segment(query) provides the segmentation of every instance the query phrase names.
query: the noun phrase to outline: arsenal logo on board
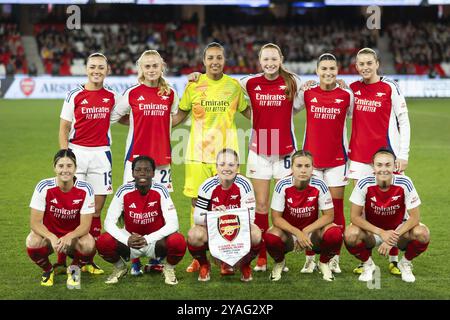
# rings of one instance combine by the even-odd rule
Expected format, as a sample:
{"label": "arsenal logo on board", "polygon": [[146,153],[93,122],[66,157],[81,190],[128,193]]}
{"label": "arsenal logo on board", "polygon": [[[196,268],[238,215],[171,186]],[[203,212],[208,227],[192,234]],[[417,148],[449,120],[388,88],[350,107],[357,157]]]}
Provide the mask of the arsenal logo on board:
{"label": "arsenal logo on board", "polygon": [[239,233],[240,229],[240,223],[239,216],[235,215],[222,215],[222,216],[218,218],[218,229],[221,236],[226,240],[231,242],[232,241],[236,238]]}
{"label": "arsenal logo on board", "polygon": [[31,78],[25,78],[20,81],[20,86],[23,93],[27,96],[32,95],[30,94],[34,91],[35,85],[35,81]]}

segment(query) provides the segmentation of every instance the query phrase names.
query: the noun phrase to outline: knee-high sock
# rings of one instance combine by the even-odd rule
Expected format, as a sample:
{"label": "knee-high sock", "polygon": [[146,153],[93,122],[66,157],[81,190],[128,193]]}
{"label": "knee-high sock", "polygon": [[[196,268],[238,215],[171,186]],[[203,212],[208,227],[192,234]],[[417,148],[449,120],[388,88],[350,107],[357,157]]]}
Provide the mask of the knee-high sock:
{"label": "knee-high sock", "polygon": [[28,248],[27,246],[27,252],[30,258],[32,259],[34,263],[40,267],[46,272],[52,269],[52,265],[49,260],[50,251],[48,247],[44,246],[46,247],[36,248]]}
{"label": "knee-high sock", "polygon": [[179,263],[182,259],[185,254],[186,250],[186,242],[184,236],[179,233],[173,233],[166,238],[167,257],[166,260],[170,265],[175,265]]}
{"label": "knee-high sock", "polygon": [[389,256],[398,256],[399,252],[399,249],[396,247],[392,247],[390,251],[389,252]]}
{"label": "knee-high sock", "polygon": [[[266,232],[269,227],[269,221],[268,214],[266,213],[260,213],[256,212],[255,215],[255,224],[260,228],[263,235]],[[266,242],[262,241],[260,246],[259,257],[263,259],[267,259],[266,246]]]}
{"label": "knee-high sock", "polygon": [[[332,199],[334,208],[334,223],[342,228],[342,232],[345,232],[345,225],[344,206],[344,200],[342,199]],[[340,255],[340,251],[341,247],[339,247],[339,248],[336,252],[337,255]]]}
{"label": "knee-high sock", "polygon": [[253,259],[258,256],[259,252],[260,252],[260,248],[262,241],[260,243],[256,245],[252,245],[249,253],[241,259],[241,264],[242,266],[250,264]]}
{"label": "knee-high sock", "polygon": [[95,240],[97,240],[101,233],[101,229],[102,227],[101,222],[101,218],[99,217],[93,217],[89,233],[93,236]]}
{"label": "knee-high sock", "polygon": [[267,250],[269,254],[274,260],[274,261],[278,263],[284,260],[285,256],[285,246],[281,238],[273,234],[269,233],[265,233],[263,237],[266,243]]}
{"label": "knee-high sock", "polygon": [[411,260],[415,258],[425,251],[426,251],[427,248],[429,244],[429,242],[425,243],[415,240],[413,240],[408,243],[404,257],[408,260]]}
{"label": "knee-high sock", "polygon": [[321,253],[320,256],[320,262],[327,263],[333,256],[337,254],[337,252],[341,247],[343,240],[342,229],[339,227],[332,227],[324,232],[320,246]]}
{"label": "knee-high sock", "polygon": [[64,253],[57,253],[57,263],[61,265],[65,265],[66,263],[66,258],[68,256]]}
{"label": "knee-high sock", "polygon": [[205,245],[198,247],[193,246],[189,244],[187,246],[192,257],[197,260],[200,264],[201,265],[207,264],[209,262],[208,261],[206,254],[206,250],[209,248],[207,247],[209,246]]}
{"label": "knee-high sock", "polygon": [[92,261],[93,256],[95,255],[95,251],[94,250],[94,254],[90,254],[88,255],[84,254],[77,250],[75,250],[74,257],[73,262],[72,260],[72,265],[76,265],[81,267],[87,264]]}
{"label": "knee-high sock", "polygon": [[334,212],[334,220],[333,222],[337,225],[342,227],[344,232],[345,230],[345,225],[344,206],[344,200],[342,199],[334,199],[333,197],[332,202],[333,200]]}
{"label": "knee-high sock", "polygon": [[366,243],[362,242],[353,247],[351,247],[347,246],[347,250],[358,259],[363,262],[366,262],[369,258],[371,255],[371,249],[367,249],[365,244]]}
{"label": "knee-high sock", "polygon": [[114,238],[108,233],[103,233],[105,234],[100,235],[96,243],[97,249],[100,256],[106,261],[111,263],[115,263],[120,260],[120,256],[118,252],[118,241]]}

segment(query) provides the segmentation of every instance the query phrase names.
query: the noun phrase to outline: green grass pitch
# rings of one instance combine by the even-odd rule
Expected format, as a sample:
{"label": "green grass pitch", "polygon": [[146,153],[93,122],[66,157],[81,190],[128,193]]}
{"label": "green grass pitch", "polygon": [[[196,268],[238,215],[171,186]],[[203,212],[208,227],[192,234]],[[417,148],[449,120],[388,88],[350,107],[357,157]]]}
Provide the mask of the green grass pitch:
{"label": "green grass pitch", "polygon": [[[381,270],[379,289],[370,289],[351,272],[358,262],[343,248],[341,258],[341,268],[343,272],[331,283],[323,281],[319,274],[302,275],[299,271],[304,261],[304,254],[287,254],[287,264],[291,270],[277,283],[270,283],[267,273],[255,273],[253,283],[241,283],[238,275],[220,279],[218,268],[213,266],[210,283],[198,283],[196,274],[189,274],[184,271],[191,259],[188,252],[177,268],[178,286],[172,287],[165,285],[161,274],[145,275],[139,278],[128,276],[116,286],[109,286],[103,283],[111,269],[110,265],[97,256],[95,261],[105,269],[106,274],[101,276],[82,275],[82,290],[69,291],[65,287],[66,276],[56,276],[54,287],[44,288],[39,285],[41,271],[26,255],[25,238],[29,231],[29,203],[36,183],[41,179],[53,176],[51,159],[58,148],[59,114],[63,100],[0,100],[0,259],[1,263],[0,282],[0,299],[256,299],[450,299],[450,244],[449,240],[450,170],[446,167],[450,159],[450,99],[418,99],[408,101],[412,132],[409,168],[407,173],[413,180],[421,198],[421,219],[431,230],[431,243],[428,250],[414,262],[414,270],[417,280],[412,284],[403,283],[400,278],[389,274],[387,268],[388,262],[374,251],[374,260]],[[175,190],[172,196],[178,211],[181,231],[185,235],[189,227],[189,200],[182,195],[184,179],[184,165],[172,165]],[[128,128],[115,124],[112,128],[113,142],[113,179],[115,190],[121,184],[122,178],[124,147]],[[295,117],[296,132],[300,146],[304,128],[304,113]],[[238,127],[247,129],[250,123],[239,114],[237,118]],[[349,196],[351,191],[349,186],[346,191],[345,210],[347,220],[349,216]],[[102,215],[103,220],[111,197],[109,197]],[[51,255],[51,261],[55,261],[55,255]],[[269,268],[274,264],[269,259]],[[240,172],[246,172],[243,165]]]}

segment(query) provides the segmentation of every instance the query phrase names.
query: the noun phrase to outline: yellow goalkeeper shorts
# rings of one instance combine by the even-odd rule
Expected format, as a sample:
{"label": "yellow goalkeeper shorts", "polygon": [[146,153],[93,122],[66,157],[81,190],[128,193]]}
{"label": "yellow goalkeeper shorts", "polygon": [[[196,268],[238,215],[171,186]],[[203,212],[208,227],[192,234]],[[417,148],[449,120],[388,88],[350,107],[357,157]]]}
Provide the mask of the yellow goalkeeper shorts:
{"label": "yellow goalkeeper shorts", "polygon": [[209,178],[217,174],[216,163],[207,163],[192,161],[187,161],[185,165],[185,182],[183,194],[188,197],[193,198],[197,198],[199,188],[204,181]]}

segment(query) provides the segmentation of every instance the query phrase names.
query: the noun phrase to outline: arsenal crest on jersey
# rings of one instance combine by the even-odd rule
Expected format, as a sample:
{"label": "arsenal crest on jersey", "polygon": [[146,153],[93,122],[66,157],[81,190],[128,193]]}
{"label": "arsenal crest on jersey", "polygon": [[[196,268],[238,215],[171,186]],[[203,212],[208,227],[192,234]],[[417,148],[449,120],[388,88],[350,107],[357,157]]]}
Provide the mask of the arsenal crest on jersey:
{"label": "arsenal crest on jersey", "polygon": [[217,219],[218,229],[221,236],[226,240],[232,242],[238,235],[241,227],[240,222],[239,216],[235,215],[222,215]]}

